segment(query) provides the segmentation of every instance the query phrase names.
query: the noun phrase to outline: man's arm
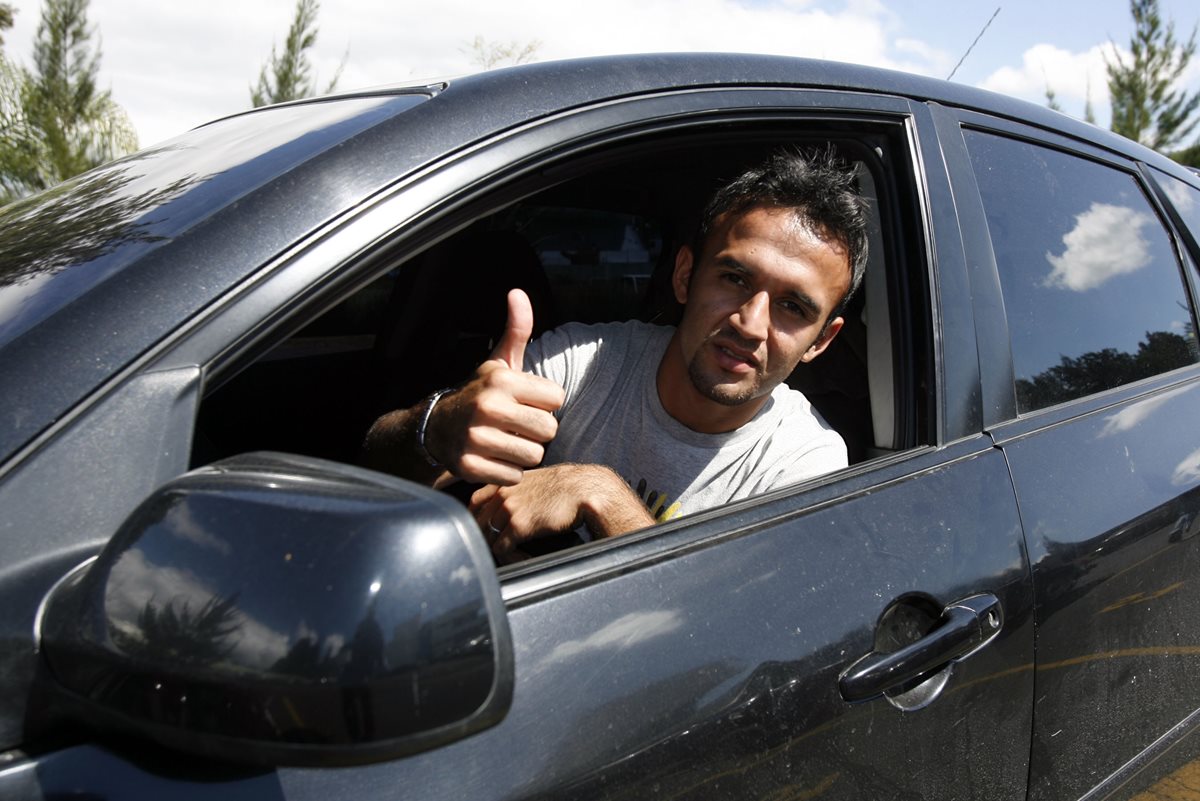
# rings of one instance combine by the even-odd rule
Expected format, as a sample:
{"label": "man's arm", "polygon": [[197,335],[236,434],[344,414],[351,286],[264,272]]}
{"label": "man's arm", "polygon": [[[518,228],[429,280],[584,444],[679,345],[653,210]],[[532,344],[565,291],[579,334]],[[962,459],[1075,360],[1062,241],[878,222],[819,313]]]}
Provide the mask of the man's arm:
{"label": "man's arm", "polygon": [[524,470],[542,462],[545,444],[557,433],[557,421],[552,413],[564,403],[564,390],[552,381],[522,371],[525,345],[533,328],[533,312],[527,296],[520,290],[513,290],[508,297],[508,321],[505,333],[489,359],[478,368],[474,377],[460,388],[439,398],[430,410],[429,399],[410,409],[394,411],[379,418],[369,430],[363,445],[363,461],[366,466],[428,483],[436,483],[446,472],[471,482],[509,485],[520,481]]}
{"label": "man's arm", "polygon": [[449,473],[443,466],[431,464],[421,453],[417,441],[417,428],[429,398],[416,407],[390,412],[377,419],[367,433],[362,447],[361,460],[363,465],[372,469],[408,478],[415,481],[433,485]]}
{"label": "man's arm", "polygon": [[653,525],[655,520],[640,499],[613,470],[599,465],[569,463],[527,471],[519,484],[504,487],[490,485],[477,491],[471,498],[470,508],[495,553],[501,557],[529,539],[570,530],[583,522],[598,539],[615,536]]}

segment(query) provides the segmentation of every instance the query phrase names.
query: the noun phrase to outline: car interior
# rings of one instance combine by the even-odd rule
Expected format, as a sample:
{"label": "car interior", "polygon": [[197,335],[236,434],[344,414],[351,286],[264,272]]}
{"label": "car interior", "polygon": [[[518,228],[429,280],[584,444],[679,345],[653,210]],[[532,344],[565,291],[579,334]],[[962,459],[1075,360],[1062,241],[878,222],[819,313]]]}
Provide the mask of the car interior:
{"label": "car interior", "polygon": [[930,338],[924,301],[928,294],[918,222],[909,148],[900,125],[826,121],[802,126],[723,130],[610,147],[565,163],[549,163],[519,183],[484,193],[440,240],[389,256],[383,271],[346,297],[327,300],[322,314],[294,315],[288,334],[262,355],[208,384],[197,424],[192,457],[193,467],[250,450],[278,450],[355,463],[365,431],[381,413],[415,404],[432,392],[465,381],[488,354],[505,326],[507,291],[514,286],[525,289],[534,305],[535,335],[568,321],[597,322],[632,319],[672,325],[681,313],[669,286],[677,247],[690,241],[702,205],[717,186],[778,148],[832,148],[856,170],[861,191],[870,201],[869,263],[864,283],[845,313],[846,324],[824,355],[795,369],[787,384],[802,391],[846,441],[851,465],[927,443],[933,405],[927,397]]}

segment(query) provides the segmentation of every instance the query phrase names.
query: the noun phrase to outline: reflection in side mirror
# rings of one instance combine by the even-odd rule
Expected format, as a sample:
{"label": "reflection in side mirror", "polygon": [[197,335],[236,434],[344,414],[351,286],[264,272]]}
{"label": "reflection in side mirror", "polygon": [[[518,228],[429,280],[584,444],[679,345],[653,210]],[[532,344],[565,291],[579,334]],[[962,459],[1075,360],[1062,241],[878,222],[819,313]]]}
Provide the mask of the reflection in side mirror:
{"label": "reflection in side mirror", "polygon": [[39,641],[53,678],[79,702],[88,719],[147,735],[174,748],[235,760],[267,764],[334,765],[389,759],[454,740],[499,722],[510,706],[513,680],[512,644],[499,587],[486,545],[464,507],[431,489],[361,469],[303,457],[258,452],[190,472],[158,489],[133,513],[97,559],[62,580],[45,599]]}

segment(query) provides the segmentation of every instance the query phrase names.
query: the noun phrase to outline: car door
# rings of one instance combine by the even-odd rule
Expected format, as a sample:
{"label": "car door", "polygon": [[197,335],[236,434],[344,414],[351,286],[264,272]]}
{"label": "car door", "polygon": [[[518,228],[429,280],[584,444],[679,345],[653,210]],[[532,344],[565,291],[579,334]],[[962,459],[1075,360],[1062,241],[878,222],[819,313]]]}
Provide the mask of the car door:
{"label": "car door", "polygon": [[[184,421],[195,416],[199,385],[255,347],[289,314],[300,315],[381,270],[383,247],[400,254],[473,219],[472,204],[492,209],[507,182],[542,173],[552,180],[572,159],[640,141],[667,150],[681,137],[760,128],[835,131],[848,138],[875,135],[887,190],[880,197],[889,303],[887,385],[896,390],[894,436],[874,456],[838,474],[499,572],[515,653],[515,688],[509,713],[492,729],[415,756],[365,767],[216,773],[194,784],[195,760],[188,767],[80,746],[44,755],[26,775],[47,798],[80,786],[101,796],[188,792],[196,797],[371,798],[942,798],[1015,799],[1025,797],[1033,703],[1034,618],[1030,566],[1006,457],[985,433],[971,276],[935,129],[927,109],[902,99],[861,94],[749,88],[665,93],[584,109],[508,135],[447,161],[287,260],[280,269],[224,304],[162,354],[145,374],[180,379],[156,397]],[[123,417],[146,413],[146,395],[129,397]],[[185,449],[192,430],[175,423],[172,447]]]}
{"label": "car door", "polygon": [[1029,543],[1035,585],[1038,631],[1035,721],[1030,778],[1030,799],[1172,797],[1194,772],[1198,746],[1191,737],[1200,708],[1199,589],[1195,584],[1200,484],[1195,462],[1200,451],[1200,372],[1193,304],[1188,291],[1195,260],[1136,164],[1105,151],[979,115],[962,114],[960,197],[982,197],[982,209],[975,213],[979,263],[999,271],[991,304],[1005,311],[993,331],[998,357],[990,429],[1009,462]]}

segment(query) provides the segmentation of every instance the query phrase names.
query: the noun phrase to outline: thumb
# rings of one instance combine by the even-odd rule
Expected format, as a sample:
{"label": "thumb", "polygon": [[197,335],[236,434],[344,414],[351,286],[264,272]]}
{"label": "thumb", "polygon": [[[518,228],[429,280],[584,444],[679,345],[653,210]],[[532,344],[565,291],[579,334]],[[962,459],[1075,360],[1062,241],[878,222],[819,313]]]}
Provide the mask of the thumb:
{"label": "thumb", "polygon": [[512,289],[507,295],[508,313],[506,327],[500,340],[491,353],[491,358],[502,360],[512,369],[519,371],[523,369],[523,363],[525,347],[532,334],[534,320],[531,303],[525,292],[520,289]]}

